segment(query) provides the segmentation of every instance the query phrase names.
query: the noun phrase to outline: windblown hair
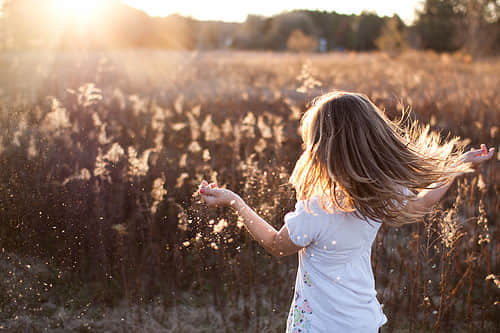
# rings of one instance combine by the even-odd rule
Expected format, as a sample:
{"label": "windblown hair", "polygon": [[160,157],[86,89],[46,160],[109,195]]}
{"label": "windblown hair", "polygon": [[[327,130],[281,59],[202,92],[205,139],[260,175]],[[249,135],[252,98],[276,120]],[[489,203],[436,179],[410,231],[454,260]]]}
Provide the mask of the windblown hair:
{"label": "windblown hair", "polygon": [[[406,203],[415,199],[418,193],[434,184],[444,184],[453,177],[469,170],[471,165],[458,162],[459,157],[463,151],[465,145],[456,137],[442,141],[439,133],[431,132],[428,126],[424,127],[415,122],[408,122],[404,112],[400,121],[392,121],[363,94],[336,91],[317,98],[301,119],[301,130],[304,151],[297,162],[290,179],[296,190],[298,200],[308,200],[319,194],[321,207],[328,211],[336,211],[351,212],[358,217],[397,226],[417,221],[425,212],[410,211]],[[401,126],[406,121],[407,125]]]}

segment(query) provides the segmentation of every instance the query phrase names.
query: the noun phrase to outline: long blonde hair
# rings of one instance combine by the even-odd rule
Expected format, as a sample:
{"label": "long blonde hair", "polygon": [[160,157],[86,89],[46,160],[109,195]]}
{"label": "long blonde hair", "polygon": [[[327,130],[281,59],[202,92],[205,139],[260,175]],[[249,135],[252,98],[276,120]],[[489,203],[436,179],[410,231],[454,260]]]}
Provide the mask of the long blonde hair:
{"label": "long blonde hair", "polygon": [[459,162],[458,158],[463,151],[464,144],[456,137],[443,141],[438,133],[431,132],[428,126],[424,127],[415,122],[402,126],[406,118],[403,116],[400,121],[392,121],[363,94],[335,91],[317,98],[301,119],[301,130],[304,151],[297,162],[291,176],[290,181],[297,191],[297,200],[308,200],[317,195],[321,196],[320,204],[322,208],[328,211],[338,210],[353,213],[358,217],[396,226],[417,221],[421,217],[423,212],[409,211],[405,203],[410,200],[414,200],[419,192],[435,183],[444,183],[454,176],[469,170],[470,166]]}

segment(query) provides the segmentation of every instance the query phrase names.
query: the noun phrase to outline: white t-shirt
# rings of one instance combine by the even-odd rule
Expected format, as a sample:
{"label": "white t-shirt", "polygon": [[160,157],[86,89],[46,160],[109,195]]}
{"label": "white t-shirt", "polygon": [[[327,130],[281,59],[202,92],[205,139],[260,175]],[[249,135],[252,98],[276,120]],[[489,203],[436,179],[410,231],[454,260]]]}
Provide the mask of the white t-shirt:
{"label": "white t-shirt", "polygon": [[299,251],[299,264],[295,286],[295,295],[290,310],[287,322],[287,332],[376,332],[387,320],[376,297],[375,283],[370,259],[371,255],[371,247],[380,226],[378,222],[361,220],[348,213],[328,213],[319,206],[318,197],[314,197],[309,204],[310,214],[306,209],[302,200],[297,203],[294,211],[286,214],[285,220],[292,242],[304,248]]}

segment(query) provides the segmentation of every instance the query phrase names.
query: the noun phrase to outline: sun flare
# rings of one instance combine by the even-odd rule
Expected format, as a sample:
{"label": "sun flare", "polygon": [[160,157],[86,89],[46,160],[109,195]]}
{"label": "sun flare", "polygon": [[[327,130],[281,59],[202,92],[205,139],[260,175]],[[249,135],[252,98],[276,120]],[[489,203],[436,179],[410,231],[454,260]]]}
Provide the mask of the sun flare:
{"label": "sun flare", "polygon": [[59,14],[66,16],[73,16],[81,18],[87,18],[93,14],[97,10],[100,5],[102,1],[98,0],[55,0],[55,8]]}

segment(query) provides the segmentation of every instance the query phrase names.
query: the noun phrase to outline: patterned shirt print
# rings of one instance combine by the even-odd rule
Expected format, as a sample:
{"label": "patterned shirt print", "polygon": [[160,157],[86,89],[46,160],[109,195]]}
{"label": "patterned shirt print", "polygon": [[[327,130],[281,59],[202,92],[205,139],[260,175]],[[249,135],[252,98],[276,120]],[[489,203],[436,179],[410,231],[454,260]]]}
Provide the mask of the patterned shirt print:
{"label": "patterned shirt print", "polygon": [[[307,299],[303,298],[300,290],[296,290],[294,302],[294,309],[290,313],[288,322],[289,332],[296,333],[305,333],[310,332],[311,328],[311,316],[313,311]],[[306,287],[312,287],[312,282],[310,276],[306,271],[303,276],[303,281]]]}

